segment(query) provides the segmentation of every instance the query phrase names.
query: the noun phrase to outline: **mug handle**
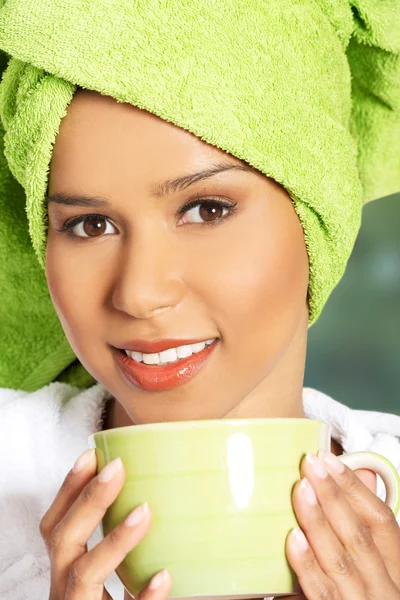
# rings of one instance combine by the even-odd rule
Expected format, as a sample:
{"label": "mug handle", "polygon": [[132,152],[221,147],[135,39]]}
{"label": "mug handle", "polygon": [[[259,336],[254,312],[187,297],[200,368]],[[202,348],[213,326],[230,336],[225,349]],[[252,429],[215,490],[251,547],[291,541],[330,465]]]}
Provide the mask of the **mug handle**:
{"label": "mug handle", "polygon": [[382,479],[386,489],[386,502],[392,510],[396,518],[400,508],[400,477],[395,467],[390,461],[380,454],[374,452],[364,451],[350,453],[345,453],[337,457],[347,466],[353,470],[360,469],[368,469],[373,471],[379,475]]}

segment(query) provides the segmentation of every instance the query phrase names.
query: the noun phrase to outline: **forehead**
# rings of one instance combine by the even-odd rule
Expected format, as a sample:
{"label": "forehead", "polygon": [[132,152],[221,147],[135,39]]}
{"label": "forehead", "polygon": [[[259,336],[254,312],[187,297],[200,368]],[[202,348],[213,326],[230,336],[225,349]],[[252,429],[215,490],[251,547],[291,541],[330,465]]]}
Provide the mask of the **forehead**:
{"label": "forehead", "polygon": [[50,171],[50,188],[55,181],[63,187],[71,182],[95,183],[97,187],[102,185],[115,186],[115,181],[130,180],[136,185],[146,182],[166,179],[206,168],[215,163],[227,162],[249,168],[247,163],[209,144],[187,131],[148,112],[126,103],[121,103],[110,97],[88,90],[79,89],[74,96],[62,121],[54,147]]}
{"label": "forehead", "polygon": [[104,96],[96,92],[78,89],[68,108],[66,117],[62,120],[54,149],[54,155],[70,152],[78,152],[82,153],[89,147],[94,153],[99,146],[103,152],[119,150],[121,152],[127,151],[139,155],[147,151],[157,154],[161,152],[183,154],[188,153],[195,154],[197,158],[203,157],[206,161],[230,157],[231,161],[240,164],[246,163],[199,138],[190,132],[147,111],[126,103],[121,103],[108,96]]}

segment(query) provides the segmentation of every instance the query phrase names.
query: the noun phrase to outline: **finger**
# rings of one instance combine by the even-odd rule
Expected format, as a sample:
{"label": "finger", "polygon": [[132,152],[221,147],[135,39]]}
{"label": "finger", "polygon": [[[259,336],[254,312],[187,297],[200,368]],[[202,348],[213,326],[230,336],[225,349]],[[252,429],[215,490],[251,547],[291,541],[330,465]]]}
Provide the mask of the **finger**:
{"label": "finger", "polygon": [[377,477],[376,473],[370,470],[364,469],[358,469],[353,471],[366,487],[370,489],[375,496],[377,493]]}
{"label": "finger", "polygon": [[151,514],[147,504],[142,504],[133,511],[98,544],[91,550],[83,555],[72,566],[69,572],[65,598],[69,600],[101,600],[104,582],[109,576],[120,564],[126,556],[139,542],[149,530],[151,522]]}
{"label": "finger", "polygon": [[[334,570],[329,572],[343,595],[347,589],[354,589],[354,596],[359,595],[360,584],[373,597],[379,597],[385,589],[388,594],[393,588],[393,584],[381,555],[375,543],[369,527],[350,505],[344,492],[324,467],[322,462],[315,456],[308,453],[302,464],[302,470],[311,484],[321,509],[321,521],[320,532],[330,526],[334,536],[338,539],[343,550],[337,553]],[[319,545],[319,551],[309,536],[309,531],[307,527],[306,533],[315,552],[319,555],[325,551],[324,547]],[[352,473],[362,486],[361,481]],[[314,512],[319,510],[315,507]],[[347,588],[346,579],[349,584]]]}
{"label": "finger", "polygon": [[400,530],[399,525],[390,507],[373,493],[350,468],[343,464],[337,457],[330,453],[321,453],[321,457],[326,468],[346,497],[348,503],[370,529],[377,548],[382,557],[389,575],[396,587],[400,590],[400,563],[398,558],[400,554]]}
{"label": "finger", "polygon": [[286,554],[289,562],[296,574],[305,598],[308,600],[318,600],[325,598],[331,600],[342,600],[334,583],[322,570],[314,553],[304,534],[300,528],[296,528],[290,532],[287,539],[286,546]]}
{"label": "finger", "polygon": [[121,459],[115,459],[106,465],[101,472],[86,485],[60,522],[53,530],[50,541],[50,555],[52,566],[51,575],[55,585],[60,586],[61,581],[66,588],[69,572],[72,566],[81,556],[87,552],[87,541],[103,518],[108,507],[114,502],[121,490],[126,475]]}
{"label": "finger", "polygon": [[136,598],[136,600],[162,600],[168,597],[172,585],[172,581],[169,573],[167,569],[163,569],[165,570],[159,572],[153,577],[149,583]]}
{"label": "finger", "polygon": [[40,532],[45,543],[49,554],[50,549],[50,538],[55,527],[61,520],[80,494],[82,490],[96,474],[97,462],[95,451],[94,449],[90,449],[81,454],[65,478],[58,492],[51,505],[42,518],[40,522]]}
{"label": "finger", "polygon": [[364,585],[355,563],[346,548],[342,545],[327,519],[318,501],[315,492],[306,477],[295,485],[293,492],[292,501],[298,522],[305,535],[322,570],[335,585],[342,600],[365,600]]}

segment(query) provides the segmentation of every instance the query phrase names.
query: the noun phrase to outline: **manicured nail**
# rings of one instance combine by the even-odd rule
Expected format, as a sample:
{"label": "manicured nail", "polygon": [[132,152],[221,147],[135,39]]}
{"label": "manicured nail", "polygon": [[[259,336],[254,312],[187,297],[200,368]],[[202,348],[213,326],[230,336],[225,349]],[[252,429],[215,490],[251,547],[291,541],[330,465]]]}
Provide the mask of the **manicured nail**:
{"label": "manicured nail", "polygon": [[325,478],[329,475],[328,474],[322,462],[316,456],[311,453],[307,453],[306,458],[306,459],[310,465],[315,475],[320,478]]}
{"label": "manicured nail", "polygon": [[299,487],[304,499],[309,503],[313,505],[317,505],[317,498],[315,493],[310,483],[307,479],[308,478],[302,478],[301,482]]}
{"label": "manicured nail", "polygon": [[109,481],[121,470],[122,466],[122,462],[120,456],[106,465],[99,474],[98,479],[102,484]]}
{"label": "manicured nail", "polygon": [[144,503],[132,511],[125,520],[124,522],[128,527],[132,527],[140,523],[149,512],[149,508],[147,503]]}
{"label": "manicured nail", "polygon": [[92,459],[94,455],[95,451],[94,449],[89,449],[82,453],[78,458],[74,464],[72,471],[75,473],[77,473],[83,469]]}
{"label": "manicured nail", "polygon": [[301,553],[305,552],[309,546],[308,542],[303,532],[300,528],[297,527],[292,530],[291,534],[291,538],[294,549],[298,552]]}
{"label": "manicured nail", "polygon": [[165,570],[161,571],[154,576],[150,582],[149,587],[151,589],[155,589],[159,587],[165,582],[166,582],[169,576],[168,569],[163,569]]}
{"label": "manicured nail", "polygon": [[318,457],[322,459],[330,472],[331,470],[333,474],[342,474],[345,470],[345,465],[341,462],[339,458],[330,452],[320,451],[318,453]]}

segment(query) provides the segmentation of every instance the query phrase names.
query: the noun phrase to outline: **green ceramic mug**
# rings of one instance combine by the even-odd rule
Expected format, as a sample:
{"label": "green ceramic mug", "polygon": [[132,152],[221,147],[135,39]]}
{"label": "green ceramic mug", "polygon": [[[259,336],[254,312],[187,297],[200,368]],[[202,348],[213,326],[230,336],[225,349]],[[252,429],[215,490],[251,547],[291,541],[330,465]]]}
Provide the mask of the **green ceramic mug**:
{"label": "green ceramic mug", "polygon": [[[305,418],[260,418],[256,419],[229,419],[158,423],[119,428],[98,432],[89,437],[89,446],[96,448],[99,472],[109,461],[121,456],[126,472],[126,480],[118,497],[106,512],[101,524],[104,537],[139,504],[148,502],[154,517],[149,532],[115,570],[125,587],[133,596],[145,587],[153,575],[167,567],[173,580],[170,597],[221,596],[228,598],[244,598],[286,595],[300,592],[298,581],[286,558],[285,544],[288,533],[297,523],[291,501],[292,488],[300,476],[300,463],[306,452],[330,451],[331,426],[322,421]],[[342,455],[340,459],[352,469],[365,468],[375,471],[382,479],[386,488],[386,500],[396,516],[400,507],[400,479],[394,466],[381,455],[369,451]]]}

